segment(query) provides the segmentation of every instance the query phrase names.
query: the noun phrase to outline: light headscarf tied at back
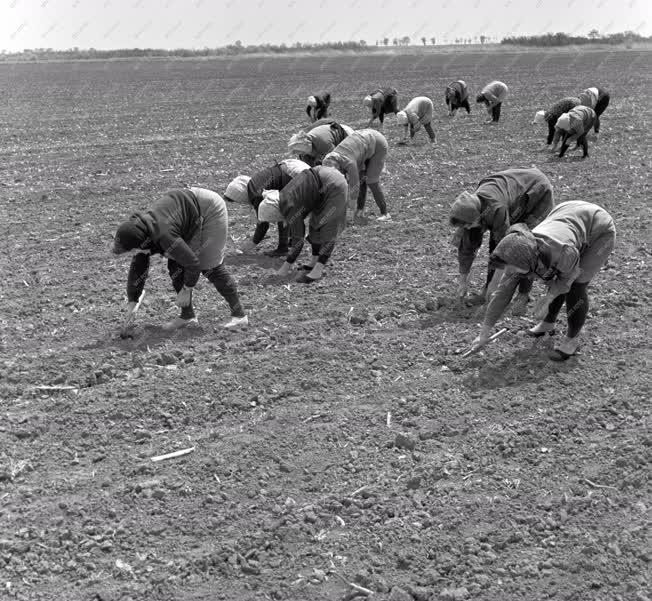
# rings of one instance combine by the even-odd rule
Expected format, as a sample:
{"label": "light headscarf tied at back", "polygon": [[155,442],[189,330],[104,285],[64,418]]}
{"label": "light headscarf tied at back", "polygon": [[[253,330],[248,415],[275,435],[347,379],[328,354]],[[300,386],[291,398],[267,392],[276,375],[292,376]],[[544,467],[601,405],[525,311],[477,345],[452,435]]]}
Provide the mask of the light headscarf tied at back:
{"label": "light headscarf tied at back", "polygon": [[564,131],[569,131],[571,125],[569,112],[563,114],[557,119],[556,127]]}
{"label": "light headscarf tied at back", "polygon": [[234,202],[238,204],[249,204],[249,198],[247,189],[250,178],[249,176],[239,175],[229,183],[224,194],[224,198],[228,201]]}
{"label": "light headscarf tied at back", "polygon": [[313,108],[317,106],[317,101],[315,97],[315,96],[310,95],[312,96],[309,96],[307,102],[308,106],[313,107]]}
{"label": "light headscarf tied at back", "polygon": [[409,120],[407,112],[403,110],[398,112],[396,116],[397,118],[397,124],[401,126],[406,126],[409,124]]}
{"label": "light headscarf tied at back", "polygon": [[304,131],[300,131],[292,136],[288,144],[289,151],[299,154],[309,154],[313,149],[312,143],[308,136]]}
{"label": "light headscarf tied at back", "polygon": [[258,219],[262,222],[277,222],[284,221],[285,219],[280,210],[279,205],[279,190],[265,190],[263,193],[263,199],[258,208]]}
{"label": "light headscarf tied at back", "polygon": [[537,239],[525,224],[515,224],[509,228],[506,236],[497,245],[490,258],[490,263],[496,258],[508,265],[511,265],[525,270],[529,273],[534,272],[538,265],[539,255]]}
{"label": "light headscarf tied at back", "polygon": [[535,116],[532,123],[540,125],[540,124],[544,123],[545,119],[545,110],[541,110],[536,112]]}
{"label": "light headscarf tied at back", "polygon": [[363,106],[370,108],[373,104],[373,100],[371,96],[372,95],[367,95],[363,100]]}

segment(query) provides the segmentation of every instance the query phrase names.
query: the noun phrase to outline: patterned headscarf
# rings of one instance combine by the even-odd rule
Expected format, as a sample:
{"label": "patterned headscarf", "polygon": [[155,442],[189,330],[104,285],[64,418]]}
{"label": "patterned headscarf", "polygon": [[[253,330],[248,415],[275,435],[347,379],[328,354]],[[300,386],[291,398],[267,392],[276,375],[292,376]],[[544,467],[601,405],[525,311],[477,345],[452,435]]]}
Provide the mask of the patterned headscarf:
{"label": "patterned headscarf", "polygon": [[409,124],[409,120],[406,111],[402,110],[404,111],[399,111],[396,116],[397,118],[397,124],[400,126],[405,126]]}
{"label": "patterned headscarf", "polygon": [[464,191],[458,195],[451,207],[450,218],[451,222],[461,222],[465,224],[471,224],[479,221],[481,216],[481,205],[480,200],[476,194]]}
{"label": "patterned headscarf", "polygon": [[492,254],[490,260],[497,257],[501,262],[525,270],[529,273],[534,272],[537,268],[539,257],[538,245],[535,237],[526,225],[522,224],[517,224],[510,227],[507,234],[498,244]]}

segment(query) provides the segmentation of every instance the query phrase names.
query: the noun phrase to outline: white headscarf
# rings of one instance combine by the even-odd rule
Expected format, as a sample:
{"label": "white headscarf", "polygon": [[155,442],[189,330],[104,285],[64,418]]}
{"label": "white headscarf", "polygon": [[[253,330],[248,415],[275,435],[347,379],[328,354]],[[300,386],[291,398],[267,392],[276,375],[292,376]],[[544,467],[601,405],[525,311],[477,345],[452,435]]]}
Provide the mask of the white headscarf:
{"label": "white headscarf", "polygon": [[285,218],[280,211],[279,206],[279,190],[265,190],[263,193],[263,199],[258,208],[258,218],[260,222],[268,222],[268,223],[284,221]]}
{"label": "white headscarf", "polygon": [[373,100],[371,96],[369,95],[367,95],[363,100],[363,105],[370,108],[373,104]]}
{"label": "white headscarf", "polygon": [[251,178],[249,176],[239,175],[230,182],[226,189],[224,196],[230,200],[238,204],[249,204],[249,197],[247,191],[247,186]]}
{"label": "white headscarf", "polygon": [[556,123],[556,127],[564,131],[569,131],[571,125],[569,112],[562,114],[558,119]]}
{"label": "white headscarf", "polygon": [[310,107],[316,107],[317,105],[317,101],[315,97],[310,95],[307,102]]}
{"label": "white headscarf", "polygon": [[284,168],[285,172],[292,178],[293,178],[300,173],[305,170],[310,169],[309,165],[302,161],[297,159],[286,159],[280,162]]}
{"label": "white headscarf", "polygon": [[404,111],[399,111],[397,114],[397,124],[401,126],[405,126],[409,124],[408,114]]}
{"label": "white headscarf", "polygon": [[532,123],[535,124],[540,124],[544,123],[545,119],[545,110],[541,110],[536,112],[534,119]]}
{"label": "white headscarf", "polygon": [[301,154],[308,154],[312,152],[313,148],[312,143],[308,136],[305,132],[301,131],[292,136],[288,144],[289,151]]}

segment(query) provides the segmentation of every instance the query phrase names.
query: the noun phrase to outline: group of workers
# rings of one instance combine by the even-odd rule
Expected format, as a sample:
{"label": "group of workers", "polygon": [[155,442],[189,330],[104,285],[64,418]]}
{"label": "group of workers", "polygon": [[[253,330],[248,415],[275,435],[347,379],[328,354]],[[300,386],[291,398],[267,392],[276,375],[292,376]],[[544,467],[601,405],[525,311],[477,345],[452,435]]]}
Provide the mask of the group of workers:
{"label": "group of workers", "polygon": [[[181,314],[163,326],[169,332],[197,322],[192,302],[192,290],[202,273],[230,305],[231,317],[223,326],[232,329],[249,324],[234,280],[223,265],[228,232],[228,214],[225,201],[248,207],[256,213],[257,224],[253,237],[240,247],[243,252],[253,250],[264,238],[272,222],[278,226],[278,246],[265,254],[285,258],[276,275],[287,276],[293,271],[307,239],[311,248],[311,261],[298,267],[297,282],[308,284],[320,280],[338,238],[346,227],[347,208],[354,211],[354,223],[363,218],[368,187],[380,211],[379,222],[392,220],[380,181],[389,147],[384,134],[370,127],[377,118],[382,128],[386,114],[394,113],[402,135],[399,144],[406,144],[422,126],[433,143],[433,102],[426,96],[415,97],[400,111],[398,107],[398,93],[393,87],[374,91],[362,100],[371,113],[366,129],[356,130],[329,117],[330,93],[310,95],[306,110],[311,124],[290,138],[288,147],[293,156],[249,175],[239,175],[228,184],[223,196],[200,187],[169,191],[149,210],[136,213],[118,227],[113,250],[115,254],[133,252],[127,285],[127,313],[120,335],[132,336],[135,315],[142,297],[151,254],[164,254]],[[491,330],[518,292],[511,308],[514,315],[525,315],[535,277],[543,280],[549,291],[536,305],[533,316],[540,321],[526,333],[534,337],[554,333],[558,313],[565,302],[568,323],[565,335],[550,354],[552,360],[565,360],[578,352],[580,334],[588,312],[588,285],[605,263],[615,245],[614,221],[604,209],[590,202],[570,201],[555,206],[551,182],[538,168],[505,170],[482,178],[474,192],[463,191],[450,206],[450,225],[455,228],[453,243],[457,248],[459,269],[458,296],[462,301],[467,295],[471,266],[488,230],[490,259],[482,295],[487,304],[484,322],[473,348],[478,350],[490,340]],[[536,112],[534,123],[548,123],[548,144],[561,145],[561,157],[573,141],[587,154],[586,137],[592,127],[599,133],[599,118],[609,103],[609,93],[599,88],[589,88],[577,97],[563,98],[546,111]],[[502,81],[491,81],[475,98],[484,105],[494,124],[500,120],[501,107],[510,90]],[[461,108],[470,113],[468,85],[461,79],[446,86],[445,99],[451,117]]]}

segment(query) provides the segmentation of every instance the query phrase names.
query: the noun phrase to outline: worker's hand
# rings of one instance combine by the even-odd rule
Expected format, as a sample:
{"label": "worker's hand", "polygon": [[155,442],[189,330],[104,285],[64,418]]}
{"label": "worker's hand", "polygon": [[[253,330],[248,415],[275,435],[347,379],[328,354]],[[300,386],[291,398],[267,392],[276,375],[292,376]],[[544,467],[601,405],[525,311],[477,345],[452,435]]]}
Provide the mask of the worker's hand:
{"label": "worker's hand", "polygon": [[134,326],[136,313],[137,302],[128,302],[127,307],[126,314],[120,329],[120,334],[121,338],[126,338],[130,336]]}
{"label": "worker's hand", "polygon": [[483,326],[481,330],[479,335],[475,338],[472,344],[472,350],[478,350],[483,347],[489,342],[490,334],[489,329]]}
{"label": "worker's hand", "polygon": [[461,300],[465,299],[468,292],[468,284],[469,274],[460,274],[459,277],[457,289],[456,293],[457,297]]}
{"label": "worker's hand", "polygon": [[240,245],[240,250],[244,253],[253,251],[256,247],[257,245],[251,240],[247,240]]}
{"label": "worker's hand", "polygon": [[177,297],[177,307],[184,308],[190,306],[192,299],[192,288],[188,287],[184,285],[182,289],[178,292]]}
{"label": "worker's hand", "polygon": [[291,264],[286,261],[285,260],[281,266],[276,273],[276,275],[281,276],[286,276],[290,274],[292,268],[292,264]]}

